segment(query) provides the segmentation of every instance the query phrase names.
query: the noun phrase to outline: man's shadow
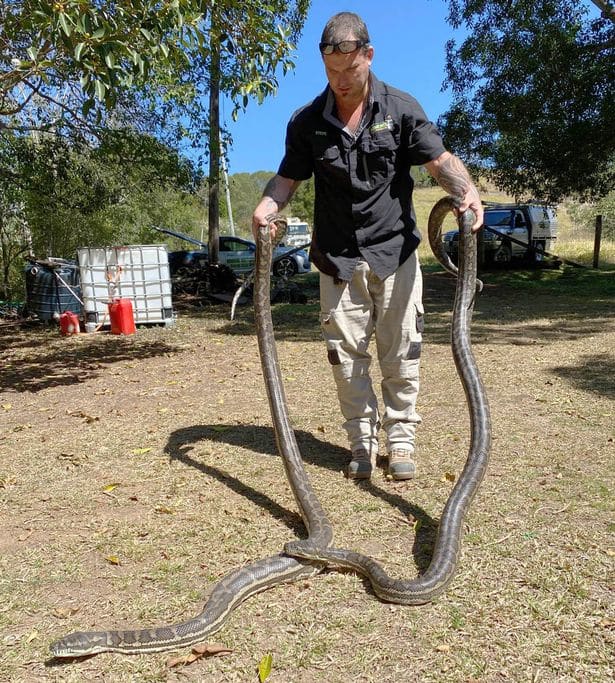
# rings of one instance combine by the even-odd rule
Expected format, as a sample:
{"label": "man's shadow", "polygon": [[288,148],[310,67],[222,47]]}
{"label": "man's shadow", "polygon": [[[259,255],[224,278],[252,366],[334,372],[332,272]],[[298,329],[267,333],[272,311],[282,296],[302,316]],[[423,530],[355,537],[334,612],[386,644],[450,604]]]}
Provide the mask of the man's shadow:
{"label": "man's shadow", "polygon": [[[266,494],[253,488],[219,468],[207,465],[190,454],[194,447],[201,442],[210,442],[247,448],[268,456],[279,457],[272,427],[215,424],[217,425],[196,425],[179,429],[171,433],[165,447],[165,452],[171,458],[214,478],[265,510],[274,518],[282,522],[298,537],[306,537],[306,530],[300,514],[289,510],[277,503]],[[429,565],[434,548],[438,524],[424,509],[399,495],[377,485],[369,479],[355,483],[375,497],[398,509],[404,519],[414,518],[416,533],[411,551],[419,573],[423,573]],[[348,450],[316,438],[313,434],[296,429],[295,434],[304,462],[338,472],[347,464]],[[326,500],[323,508],[327,509]]]}

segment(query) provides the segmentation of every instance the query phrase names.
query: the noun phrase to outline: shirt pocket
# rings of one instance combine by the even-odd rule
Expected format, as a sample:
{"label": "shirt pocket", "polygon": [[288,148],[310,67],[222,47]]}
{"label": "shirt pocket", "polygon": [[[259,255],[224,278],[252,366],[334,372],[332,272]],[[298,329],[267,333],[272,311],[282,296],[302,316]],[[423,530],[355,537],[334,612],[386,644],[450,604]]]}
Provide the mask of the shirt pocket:
{"label": "shirt pocket", "polygon": [[329,176],[338,176],[345,171],[342,158],[338,146],[334,144],[324,144],[314,149],[314,167],[322,173]]}
{"label": "shirt pocket", "polygon": [[391,178],[395,170],[395,149],[392,136],[372,138],[368,137],[362,140],[359,147],[360,157],[357,170],[359,176],[373,186],[379,185]]}

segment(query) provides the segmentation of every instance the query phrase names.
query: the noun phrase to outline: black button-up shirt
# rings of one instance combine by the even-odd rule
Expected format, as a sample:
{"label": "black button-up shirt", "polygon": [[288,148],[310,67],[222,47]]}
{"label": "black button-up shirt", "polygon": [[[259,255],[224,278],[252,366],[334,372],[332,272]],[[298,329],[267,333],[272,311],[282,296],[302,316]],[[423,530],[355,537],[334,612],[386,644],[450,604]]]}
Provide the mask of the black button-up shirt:
{"label": "black button-up shirt", "polygon": [[436,127],[427,118],[421,106],[413,97],[382,82],[371,73],[369,102],[356,134],[351,134],[337,118],[334,95],[328,86],[316,99],[293,114],[287,128],[285,155],[278,170],[280,176],[296,180],[305,180],[315,175],[315,202],[314,229],[311,253],[312,260],[321,271],[345,280],[350,280],[359,258],[365,259],[374,273],[382,279],[392,274],[418,246],[420,239],[412,203],[413,183],[409,167],[421,165],[438,157],[445,149]]}

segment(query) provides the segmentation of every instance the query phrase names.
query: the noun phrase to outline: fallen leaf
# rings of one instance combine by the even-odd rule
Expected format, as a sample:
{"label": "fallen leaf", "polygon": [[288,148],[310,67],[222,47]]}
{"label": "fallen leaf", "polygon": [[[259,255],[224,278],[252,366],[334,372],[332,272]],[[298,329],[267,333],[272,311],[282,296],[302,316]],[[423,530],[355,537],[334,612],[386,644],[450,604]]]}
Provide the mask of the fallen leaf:
{"label": "fallen leaf", "polygon": [[232,653],[232,649],[222,645],[213,643],[211,644],[204,644],[198,645],[192,648],[192,652],[206,656],[215,656],[223,654],[227,654]]}
{"label": "fallen leaf", "polygon": [[135,455],[141,455],[149,452],[153,449],[150,447],[146,447],[144,448],[137,448],[132,450],[132,454]]}
{"label": "fallen leaf", "polygon": [[75,614],[79,611],[79,607],[58,607],[53,611],[53,615],[58,618],[65,619]]}
{"label": "fallen leaf", "polygon": [[121,484],[119,483],[112,483],[103,487],[102,491],[106,493],[111,492]]}
{"label": "fallen leaf", "polygon": [[446,472],[445,473],[441,480],[443,482],[453,482],[456,480],[456,476],[454,473]]}
{"label": "fallen leaf", "polygon": [[2,408],[6,411],[11,410],[12,408],[12,404],[8,403],[4,404],[2,404]]}
{"label": "fallen leaf", "polygon": [[272,653],[267,653],[261,660],[258,667],[258,671],[259,679],[260,683],[264,683],[271,674],[272,666]]}
{"label": "fallen leaf", "polygon": [[170,508],[166,506],[162,505],[159,505],[155,507],[155,512],[165,514],[174,514],[174,511]]}
{"label": "fallen leaf", "polygon": [[114,565],[118,566],[122,564],[118,556],[113,555],[105,558],[106,561],[113,565]]}
{"label": "fallen leaf", "polygon": [[187,655],[169,659],[167,662],[167,668],[174,668],[180,666],[186,666],[202,658],[212,656],[220,656],[226,654],[231,653],[232,649],[221,645],[213,644],[203,644],[193,647],[191,653]]}

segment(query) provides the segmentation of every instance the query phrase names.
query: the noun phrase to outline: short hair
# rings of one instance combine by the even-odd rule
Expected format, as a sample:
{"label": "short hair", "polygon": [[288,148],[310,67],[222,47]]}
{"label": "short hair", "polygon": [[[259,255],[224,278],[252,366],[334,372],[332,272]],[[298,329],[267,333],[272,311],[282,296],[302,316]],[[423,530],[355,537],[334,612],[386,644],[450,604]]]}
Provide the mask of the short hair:
{"label": "short hair", "polygon": [[368,45],[370,41],[367,27],[359,15],[351,12],[340,12],[329,19],[323,30],[321,38],[321,42],[335,44],[348,38],[349,34],[353,35],[354,39],[361,41]]}

